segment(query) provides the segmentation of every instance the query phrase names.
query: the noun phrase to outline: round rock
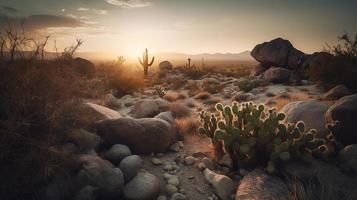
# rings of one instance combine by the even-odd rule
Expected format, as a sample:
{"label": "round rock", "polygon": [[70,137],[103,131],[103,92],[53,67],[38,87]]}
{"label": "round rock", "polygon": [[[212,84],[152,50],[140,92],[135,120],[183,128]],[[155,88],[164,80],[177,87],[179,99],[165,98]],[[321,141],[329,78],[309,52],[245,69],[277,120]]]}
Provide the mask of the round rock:
{"label": "round rock", "polygon": [[131,155],[131,151],[128,146],[120,144],[115,144],[105,153],[104,157],[108,160],[112,162],[114,164],[118,164],[126,157]]}
{"label": "round rock", "polygon": [[139,156],[135,155],[130,155],[132,156],[128,156],[125,158],[120,162],[119,167],[122,171],[124,175],[124,177],[125,183],[126,183],[135,177],[138,173],[141,167],[142,167],[143,161]]}
{"label": "round rock", "polygon": [[152,174],[145,172],[140,172],[138,175],[127,184],[125,185],[124,192],[125,198],[129,200],[151,200],[156,198],[160,192],[160,182],[158,178]]}

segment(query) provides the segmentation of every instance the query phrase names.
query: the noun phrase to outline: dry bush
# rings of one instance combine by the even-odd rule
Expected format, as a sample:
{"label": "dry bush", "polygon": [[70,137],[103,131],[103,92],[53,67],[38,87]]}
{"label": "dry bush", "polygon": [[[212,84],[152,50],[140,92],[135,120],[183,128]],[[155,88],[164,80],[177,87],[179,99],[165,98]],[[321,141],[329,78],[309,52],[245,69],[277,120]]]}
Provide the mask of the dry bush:
{"label": "dry bush", "polygon": [[194,99],[201,100],[205,100],[211,98],[212,96],[210,93],[206,92],[201,92],[197,94],[194,96]]}
{"label": "dry bush", "polygon": [[27,199],[32,199],[31,195],[37,195],[41,187],[53,178],[62,174],[68,173],[77,166],[74,157],[68,154],[57,147],[65,139],[65,135],[61,132],[53,128],[55,123],[54,113],[68,100],[78,97],[83,93],[83,89],[79,83],[82,78],[74,70],[70,65],[61,65],[61,63],[56,61],[34,61],[18,60],[20,61],[0,62],[0,126],[1,124],[0,133],[0,175],[7,184],[1,184],[0,192],[6,191],[6,194],[1,193],[0,196],[7,195],[3,198],[20,198],[22,194],[31,194]]}
{"label": "dry bush", "polygon": [[176,122],[179,134],[183,136],[192,135],[198,135],[198,129],[200,125],[200,122],[198,118],[196,117],[186,117],[188,118],[177,119]]}
{"label": "dry bush", "polygon": [[164,97],[164,99],[169,100],[167,101],[173,102],[178,100],[182,100],[187,98],[188,97],[184,94],[177,92],[168,92]]}
{"label": "dry bush", "polygon": [[188,81],[186,85],[185,84],[185,89],[189,90],[188,91],[188,93],[191,97],[192,96],[198,93],[201,89],[201,88],[196,81]]}
{"label": "dry bush", "polygon": [[176,76],[171,78],[167,81],[171,84],[171,88],[175,90],[182,88],[186,83],[188,81],[182,77]]}
{"label": "dry bush", "polygon": [[167,106],[162,107],[163,111],[172,111],[174,117],[177,118],[183,118],[187,117],[191,115],[191,111],[185,104],[181,103],[171,103]]}
{"label": "dry bush", "polygon": [[128,68],[122,65],[122,63],[112,62],[106,62],[108,63],[103,63],[99,65],[97,70],[98,72],[97,77],[105,83],[105,87],[109,90],[113,90],[113,92],[116,97],[120,97],[138,90],[145,86],[145,79],[143,75],[138,71],[134,69]]}

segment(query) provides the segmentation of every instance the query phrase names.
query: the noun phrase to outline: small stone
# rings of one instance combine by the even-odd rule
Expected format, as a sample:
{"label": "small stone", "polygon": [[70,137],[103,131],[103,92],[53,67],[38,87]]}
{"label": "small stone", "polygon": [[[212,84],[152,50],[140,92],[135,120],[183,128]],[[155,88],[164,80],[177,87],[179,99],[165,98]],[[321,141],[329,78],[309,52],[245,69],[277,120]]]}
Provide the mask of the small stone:
{"label": "small stone", "polygon": [[186,196],[180,193],[176,193],[172,195],[170,199],[171,200],[186,200]]}
{"label": "small stone", "polygon": [[215,169],[215,165],[212,160],[206,157],[202,159],[202,162],[205,164],[207,168],[211,170]]}
{"label": "small stone", "polygon": [[151,159],[151,162],[155,165],[163,165],[164,162],[160,159],[158,158],[156,158],[155,157]]}
{"label": "small stone", "polygon": [[204,170],[208,167],[202,162],[198,164],[198,166],[199,170],[203,171]]}
{"label": "small stone", "polygon": [[135,200],[148,200],[156,198],[160,192],[160,183],[159,179],[155,176],[149,173],[146,173],[140,172],[136,177],[127,184],[125,185],[124,194],[124,195],[126,199]]}
{"label": "small stone", "polygon": [[166,193],[170,196],[174,195],[173,194],[178,192],[178,188],[175,186],[171,184],[167,184],[165,187],[165,189]]}
{"label": "small stone", "polygon": [[158,153],[157,152],[156,157],[163,157],[165,155],[162,153]]}
{"label": "small stone", "polygon": [[221,163],[222,164],[230,168],[234,167],[233,166],[233,162],[229,154],[225,154],[222,158]]}
{"label": "small stone", "polygon": [[116,144],[112,146],[104,155],[105,158],[110,161],[114,164],[119,164],[121,160],[122,160],[126,157],[131,155],[131,151],[128,146],[120,144]]}
{"label": "small stone", "polygon": [[197,159],[191,156],[186,156],[188,157],[185,157],[184,161],[186,165],[193,165],[197,160]]}
{"label": "small stone", "polygon": [[161,195],[156,199],[159,200],[167,200],[167,197],[163,195]]}
{"label": "small stone", "polygon": [[234,183],[229,177],[219,174],[216,173],[208,169],[205,169],[204,174],[205,179],[212,185],[215,192],[220,198],[224,200],[229,198],[235,188],[234,187]]}
{"label": "small stone", "polygon": [[191,180],[195,178],[194,176],[189,176],[188,179]]}
{"label": "small stone", "polygon": [[168,164],[164,165],[163,169],[167,171],[173,170],[177,169],[177,166],[174,164]]}
{"label": "small stone", "polygon": [[184,145],[182,141],[179,141],[171,145],[169,149],[172,151],[177,152],[179,152],[181,148],[183,148]]}
{"label": "small stone", "polygon": [[180,184],[180,183],[179,179],[177,175],[173,175],[166,173],[165,172],[164,177],[169,185],[170,184],[171,184],[175,186],[179,186]]}
{"label": "small stone", "polygon": [[239,170],[239,174],[242,176],[244,176],[248,174],[250,172],[247,170],[242,168],[240,169]]}

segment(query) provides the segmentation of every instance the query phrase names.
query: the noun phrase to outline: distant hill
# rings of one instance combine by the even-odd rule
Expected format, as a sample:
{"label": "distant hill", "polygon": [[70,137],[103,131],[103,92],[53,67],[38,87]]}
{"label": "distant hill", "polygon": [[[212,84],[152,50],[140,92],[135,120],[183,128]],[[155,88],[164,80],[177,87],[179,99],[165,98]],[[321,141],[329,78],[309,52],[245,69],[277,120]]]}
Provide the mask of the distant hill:
{"label": "distant hill", "polygon": [[247,61],[254,60],[254,58],[250,56],[250,51],[243,51],[245,52],[237,53],[219,53],[211,54],[207,53],[199,54],[193,54],[173,53],[158,53],[154,56],[161,60],[167,59],[176,60],[185,60],[188,58],[190,58],[194,60],[201,60],[202,58],[207,61],[211,60],[224,61],[239,61],[237,60]]}

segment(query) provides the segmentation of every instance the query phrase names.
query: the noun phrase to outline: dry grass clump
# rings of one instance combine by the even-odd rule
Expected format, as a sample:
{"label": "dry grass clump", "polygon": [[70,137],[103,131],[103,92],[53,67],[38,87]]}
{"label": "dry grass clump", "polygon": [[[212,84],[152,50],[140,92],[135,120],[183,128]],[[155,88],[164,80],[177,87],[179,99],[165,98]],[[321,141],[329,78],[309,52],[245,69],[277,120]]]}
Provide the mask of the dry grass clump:
{"label": "dry grass clump", "polygon": [[167,106],[162,107],[163,111],[171,111],[173,114],[174,118],[176,118],[178,119],[187,117],[191,115],[191,110],[183,103],[171,103]]}
{"label": "dry grass clump", "polygon": [[280,94],[279,93],[278,98],[285,99],[291,99],[292,98],[290,94],[288,92],[284,92]]}
{"label": "dry grass clump", "polygon": [[210,93],[206,92],[201,92],[197,94],[194,96],[194,99],[201,100],[206,100],[212,97],[212,95]]}
{"label": "dry grass clump", "polygon": [[176,122],[179,134],[183,136],[190,135],[197,135],[198,129],[200,125],[200,121],[199,120],[197,117],[186,117],[188,118],[177,119]]}
{"label": "dry grass clump", "polygon": [[180,76],[173,76],[175,77],[171,77],[168,81],[168,83],[170,83],[171,88],[175,90],[182,88],[185,84],[186,84],[187,80]]}
{"label": "dry grass clump", "polygon": [[169,100],[167,101],[173,102],[178,100],[182,100],[187,98],[188,97],[184,94],[177,92],[167,92],[165,96],[164,95],[164,99]]}

